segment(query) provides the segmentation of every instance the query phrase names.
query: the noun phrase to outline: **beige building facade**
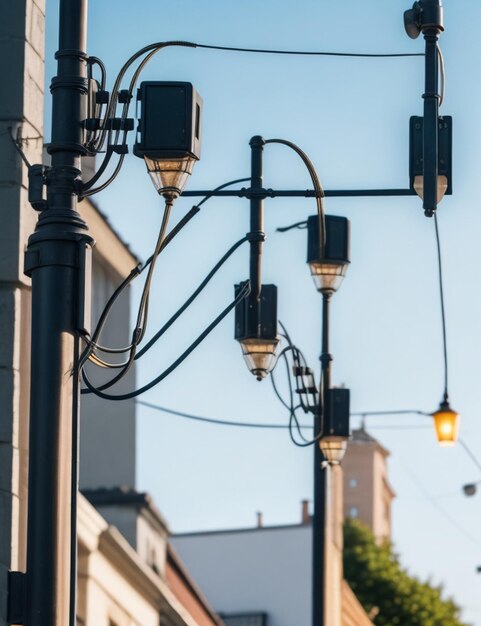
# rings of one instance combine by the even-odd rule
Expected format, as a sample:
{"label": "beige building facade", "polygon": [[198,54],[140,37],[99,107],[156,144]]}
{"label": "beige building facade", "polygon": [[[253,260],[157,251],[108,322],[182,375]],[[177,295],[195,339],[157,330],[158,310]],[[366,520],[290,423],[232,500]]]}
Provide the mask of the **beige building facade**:
{"label": "beige building facade", "polygon": [[7,582],[9,569],[20,570],[25,568],[25,549],[26,519],[29,373],[30,315],[30,286],[28,278],[23,274],[23,251],[28,236],[33,230],[37,215],[27,201],[27,171],[12,141],[12,136],[20,141],[30,162],[40,162],[43,143],[44,49],[44,0],[16,0],[0,2],[0,71],[4,87],[0,101],[0,205],[2,213],[2,225],[0,229],[0,626],[6,626]]}
{"label": "beige building facade", "polygon": [[358,519],[370,528],[379,544],[391,538],[391,505],[395,494],[389,482],[387,462],[389,451],[385,448],[363,428],[353,431],[343,462],[344,480],[344,501],[343,506],[345,518]]}
{"label": "beige building facade", "polygon": [[147,563],[114,525],[110,525],[82,495],[79,501],[78,527],[79,555],[77,626],[217,626],[223,623],[212,611],[172,548],[165,543],[162,558],[164,565],[163,571],[159,571]]}

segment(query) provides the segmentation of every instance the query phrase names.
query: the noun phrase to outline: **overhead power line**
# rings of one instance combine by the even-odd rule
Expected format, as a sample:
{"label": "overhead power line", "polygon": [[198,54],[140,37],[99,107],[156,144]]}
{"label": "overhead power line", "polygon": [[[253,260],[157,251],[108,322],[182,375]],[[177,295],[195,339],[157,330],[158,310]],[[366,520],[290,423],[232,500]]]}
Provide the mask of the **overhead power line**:
{"label": "overhead power line", "polygon": [[224,51],[240,52],[264,54],[285,55],[314,56],[343,57],[366,58],[391,58],[416,57],[425,56],[424,52],[416,53],[359,53],[343,52],[321,51],[308,51],[288,50],[270,49],[250,48],[226,46],[202,44],[193,44],[194,47],[199,48]]}

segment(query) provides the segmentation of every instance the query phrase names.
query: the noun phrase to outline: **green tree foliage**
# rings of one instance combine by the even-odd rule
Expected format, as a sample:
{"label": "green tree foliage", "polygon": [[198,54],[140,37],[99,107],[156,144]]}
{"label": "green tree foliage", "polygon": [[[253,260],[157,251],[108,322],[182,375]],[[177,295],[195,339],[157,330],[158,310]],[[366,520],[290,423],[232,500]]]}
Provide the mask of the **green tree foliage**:
{"label": "green tree foliage", "polygon": [[390,542],[378,547],[371,531],[357,520],[348,520],[344,527],[344,576],[366,611],[373,614],[379,611],[374,620],[375,626],[467,626],[459,619],[459,609],[452,600],[442,599],[442,587],[434,587],[428,582],[421,582],[402,568],[397,557],[394,553]]}

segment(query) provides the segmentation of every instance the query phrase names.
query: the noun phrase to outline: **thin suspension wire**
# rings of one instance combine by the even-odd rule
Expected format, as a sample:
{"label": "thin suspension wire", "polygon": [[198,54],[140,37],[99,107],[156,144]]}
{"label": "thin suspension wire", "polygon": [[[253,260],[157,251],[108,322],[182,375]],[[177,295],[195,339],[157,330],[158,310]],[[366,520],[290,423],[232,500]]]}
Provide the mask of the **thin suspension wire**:
{"label": "thin suspension wire", "polygon": [[351,416],[359,417],[370,416],[397,415],[410,414],[414,414],[432,417],[431,413],[419,410],[413,409],[404,409],[402,410],[389,410],[385,411],[381,410],[375,411],[353,412],[350,413]]}
{"label": "thin suspension wire", "polygon": [[446,318],[445,313],[445,305],[443,283],[442,259],[439,230],[437,216],[435,212],[434,217],[436,239],[437,255],[438,266],[439,288],[441,311],[443,344],[444,366],[444,401],[448,402],[448,366],[447,343]]}
{"label": "thin suspension wire", "polygon": [[193,44],[193,46],[199,48],[226,51],[256,53],[265,54],[288,55],[313,56],[343,57],[366,58],[389,58],[412,57],[420,57],[425,56],[424,52],[418,53],[347,53],[339,52],[317,51],[307,51],[287,50],[271,49],[249,48],[225,46],[221,46],[202,44]]}
{"label": "thin suspension wire", "polygon": [[255,422],[251,423],[245,422],[227,420],[223,420],[195,415],[161,406],[142,400],[137,400],[136,403],[151,409],[181,417],[191,420],[203,422],[218,425],[230,426],[247,428],[268,429],[280,429],[284,430],[289,427],[285,424],[277,424],[259,423]]}
{"label": "thin suspension wire", "polygon": [[[122,112],[122,120],[126,119],[130,105],[132,94],[139,76],[144,66],[153,56],[166,47],[176,46],[215,50],[220,51],[241,52],[266,54],[307,56],[345,57],[362,58],[387,58],[424,56],[424,52],[418,53],[352,53],[317,51],[273,50],[266,49],[208,45],[185,41],[167,41],[157,42],[146,46],[132,55],[123,66],[116,78],[106,110],[104,121],[100,129],[98,138],[94,145],[95,152],[101,151],[107,132],[108,121],[113,117],[118,101],[118,96],[121,83],[127,71],[134,62],[142,56],[146,55],[137,68],[131,80],[127,100],[124,104]],[[118,166],[121,167],[123,160],[122,158]],[[92,190],[89,195],[96,192]]]}
{"label": "thin suspension wire", "polygon": [[470,458],[477,468],[477,469],[481,471],[481,463],[462,438],[458,438],[458,440],[462,447]]}
{"label": "thin suspension wire", "polygon": [[[192,420],[209,423],[214,425],[229,426],[245,428],[256,428],[278,430],[284,430],[292,428],[291,424],[274,424],[255,422],[248,422],[228,420],[221,420],[213,418],[200,416],[186,412],[176,410],[149,402],[140,400],[136,400],[136,404],[142,405],[155,410]],[[350,413],[351,416],[370,416],[387,415],[404,414],[408,413],[426,416],[431,416],[431,414],[418,410],[393,410],[391,411],[375,412],[366,411],[362,413]],[[371,429],[380,430],[403,430],[422,429],[430,427],[427,423],[426,425],[378,425],[370,426]],[[468,446],[465,441],[459,438],[458,441],[476,467],[481,471],[481,463],[472,451]],[[312,425],[299,424],[299,429],[311,429]],[[286,408],[290,409],[289,404]]]}

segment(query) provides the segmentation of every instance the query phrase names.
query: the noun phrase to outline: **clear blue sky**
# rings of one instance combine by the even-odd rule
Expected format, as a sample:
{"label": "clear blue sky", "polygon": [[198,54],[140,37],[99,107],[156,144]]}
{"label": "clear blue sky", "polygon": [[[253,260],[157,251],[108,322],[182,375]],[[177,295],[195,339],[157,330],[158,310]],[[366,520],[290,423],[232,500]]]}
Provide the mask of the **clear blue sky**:
{"label": "clear blue sky", "polygon": [[[147,79],[192,81],[204,99],[202,160],[196,166],[188,188],[209,188],[249,174],[249,138],[256,134],[293,140],[311,156],[325,188],[403,187],[408,185],[408,117],[422,114],[423,66],[422,58],[390,59],[288,58],[172,48],[158,55],[143,75]],[[352,264],[341,290],[333,300],[334,383],[345,383],[351,390],[353,411],[414,408],[435,410],[441,398],[443,381],[441,332],[433,221],[425,218],[418,198],[326,199],[327,212],[348,216],[352,222]],[[138,413],[138,487],[151,493],[175,531],[254,525],[257,510],[262,510],[267,524],[299,522],[301,499],[310,498],[312,489],[311,451],[294,448],[285,432],[231,429],[197,424],[140,407]],[[423,40],[412,41],[404,34],[402,15],[411,0],[345,0],[341,2],[266,0],[155,1],[97,0],[90,3],[88,52],[103,59],[109,71],[109,85],[127,57],[148,42],[177,39],[238,46],[365,52],[422,52]],[[479,210],[480,134],[478,115],[481,87],[476,75],[481,52],[478,35],[481,7],[475,0],[446,1],[443,46],[447,72],[446,97],[442,112],[454,116],[454,194],[439,205],[439,219],[444,257],[452,404],[462,415],[462,436],[481,459],[480,401],[481,301],[479,294],[481,214]],[[465,609],[465,619],[481,626],[481,577],[474,572],[481,559],[481,495],[467,500],[460,491],[464,483],[480,479],[481,474],[459,446],[449,450],[437,448],[432,430],[419,418],[370,418],[368,428],[391,451],[390,478],[397,495],[393,510],[393,540],[402,560],[412,573],[441,584]],[[288,418],[274,396],[269,381],[260,384],[248,373],[233,337],[233,318],[228,318],[183,366],[144,399],[181,410],[217,418],[280,422]],[[305,261],[305,232],[277,235],[274,228],[300,220],[315,212],[313,200],[266,200],[265,280],[279,286],[279,316],[313,364],[317,363],[320,341],[320,298],[313,288]],[[168,318],[230,245],[248,230],[248,203],[244,200],[212,199],[159,262],[152,300],[152,332]],[[150,255],[163,208],[140,160],[129,156],[122,174],[108,190],[95,198],[119,231],[142,257]],[[179,354],[233,297],[233,284],[247,277],[247,249],[238,252],[179,324],[172,329],[138,373],[139,383],[147,381]],[[308,188],[309,179],[299,159],[285,148],[272,146],[265,151],[265,185],[280,188]],[[48,53],[51,58],[56,46],[56,1],[48,0]],[[193,203],[180,199],[173,215],[183,214]],[[48,80],[55,68],[50,60],[47,65]],[[405,424],[413,428],[391,430]]]}

